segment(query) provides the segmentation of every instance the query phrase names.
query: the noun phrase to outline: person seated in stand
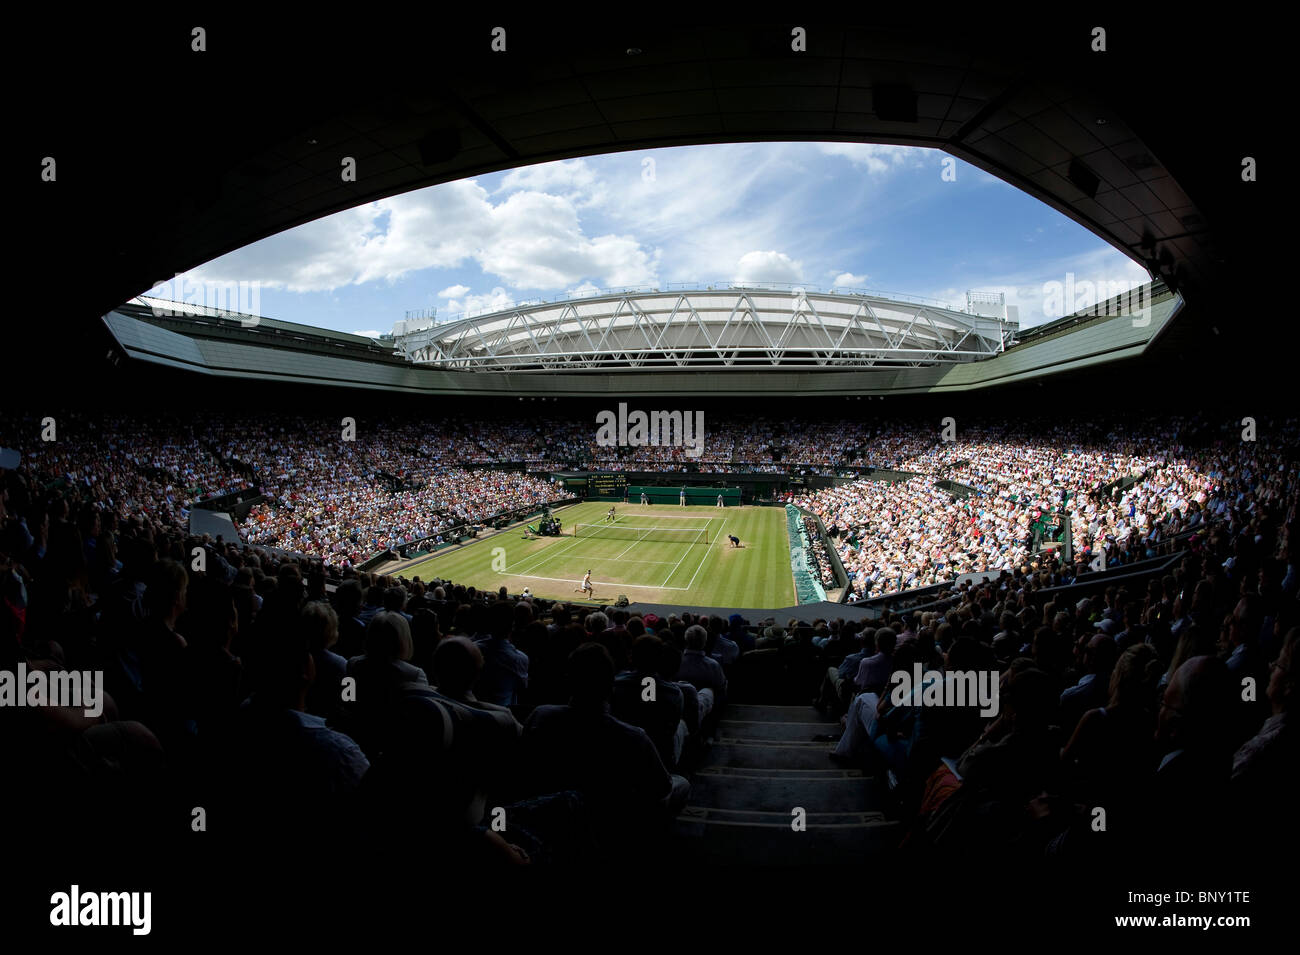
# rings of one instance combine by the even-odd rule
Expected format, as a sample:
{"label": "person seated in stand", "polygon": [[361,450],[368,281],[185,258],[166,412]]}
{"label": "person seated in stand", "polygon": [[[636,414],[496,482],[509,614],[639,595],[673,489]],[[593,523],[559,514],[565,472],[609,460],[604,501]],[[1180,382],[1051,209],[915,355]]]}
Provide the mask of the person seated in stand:
{"label": "person seated in stand", "polygon": [[703,626],[693,625],[685,630],[685,650],[674,682],[689,682],[701,692],[709,690],[713,698],[713,712],[720,712],[725,704],[727,681],[722,665],[704,652],[709,634]]}
{"label": "person seated in stand", "polygon": [[655,823],[673,818],[685,804],[691,786],[684,777],[669,774],[647,732],[612,717],[608,706],[614,688],[615,668],[606,648],[596,643],[584,643],[571,653],[567,666],[572,697],[567,705],[540,705],[529,717],[524,726],[524,772],[529,792],[550,793],[571,790],[580,791],[606,847],[612,851],[625,851],[627,841],[645,833]]}
{"label": "person seated in stand", "polygon": [[383,724],[405,684],[411,683],[427,685],[427,677],[420,668],[408,662],[415,653],[409,625],[399,613],[383,612],[372,617],[366,631],[365,653],[348,660],[345,675],[354,679],[355,698],[346,701],[343,707],[344,727],[365,750],[376,751],[380,744]]}
{"label": "person seated in stand", "polygon": [[230,829],[253,842],[287,833],[286,825],[329,825],[354,808],[352,801],[371,763],[351,737],[328,727],[325,718],[306,712],[308,696],[317,674],[312,652],[312,638],[307,627],[291,627],[269,633],[259,658],[254,692],[240,709],[228,744],[223,750],[223,797],[230,800],[230,810],[239,823]]}
{"label": "person seated in stand", "polygon": [[529,659],[510,640],[514,623],[515,613],[513,606],[505,602],[497,602],[489,609],[487,617],[487,632],[478,636],[476,640],[485,662],[477,684],[478,695],[483,701],[506,707],[519,703],[528,684]]}
{"label": "person seated in stand", "polygon": [[644,729],[650,737],[666,767],[671,771],[679,761],[687,732],[684,716],[684,694],[676,685],[661,677],[660,672],[663,661],[663,642],[658,636],[642,635],[633,643],[630,660],[631,668],[616,677],[611,708],[613,715],[624,722]]}

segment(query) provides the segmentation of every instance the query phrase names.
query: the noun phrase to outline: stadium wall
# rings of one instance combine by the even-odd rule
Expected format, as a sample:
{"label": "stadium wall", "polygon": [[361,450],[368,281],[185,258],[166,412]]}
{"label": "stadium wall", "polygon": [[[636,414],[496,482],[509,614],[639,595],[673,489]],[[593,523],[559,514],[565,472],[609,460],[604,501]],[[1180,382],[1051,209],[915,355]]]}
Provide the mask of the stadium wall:
{"label": "stadium wall", "polygon": [[1058,335],[1025,342],[987,360],[943,365],[812,370],[795,367],[739,368],[702,374],[697,370],[621,370],[603,373],[554,373],[518,374],[488,370],[462,371],[413,364],[375,353],[372,342],[363,348],[341,341],[331,346],[313,343],[313,351],[294,346],[291,340],[269,339],[256,328],[222,331],[222,337],[200,338],[156,324],[145,309],[123,307],[105,315],[102,322],[129,358],[152,364],[212,376],[403,393],[468,397],[507,396],[566,396],[605,401],[663,394],[750,397],[920,394],[971,391],[1085,369],[1140,356],[1160,335],[1182,308],[1182,298],[1173,295],[1152,305],[1148,315],[1099,316]]}
{"label": "stadium wall", "polygon": [[802,511],[793,505],[786,505],[787,532],[789,540],[792,576],[797,600],[802,604],[823,602],[827,599],[822,583],[817,579],[807,558],[803,543]]}
{"label": "stadium wall", "polygon": [[847,572],[821,518],[816,514],[803,508],[797,508],[805,515],[811,518],[817,528],[822,544],[826,551],[837,586],[842,591],[837,603],[846,604],[849,592]]}

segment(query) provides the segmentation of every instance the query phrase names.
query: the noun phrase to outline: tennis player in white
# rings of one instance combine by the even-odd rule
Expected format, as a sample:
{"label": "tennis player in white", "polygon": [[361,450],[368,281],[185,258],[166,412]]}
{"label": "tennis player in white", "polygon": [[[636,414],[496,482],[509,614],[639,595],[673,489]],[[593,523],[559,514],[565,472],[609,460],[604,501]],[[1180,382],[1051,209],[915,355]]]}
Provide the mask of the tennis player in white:
{"label": "tennis player in white", "polygon": [[579,588],[575,588],[575,592],[582,592],[594,597],[594,591],[591,579],[591,570],[589,569],[583,579]]}

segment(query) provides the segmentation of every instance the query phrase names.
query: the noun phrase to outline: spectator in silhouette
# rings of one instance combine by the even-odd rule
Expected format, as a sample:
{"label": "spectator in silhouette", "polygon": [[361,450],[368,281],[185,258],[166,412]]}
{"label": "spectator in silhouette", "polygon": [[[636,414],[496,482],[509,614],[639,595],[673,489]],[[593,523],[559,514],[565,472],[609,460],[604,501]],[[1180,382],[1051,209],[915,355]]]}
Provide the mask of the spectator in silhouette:
{"label": "spectator in silhouette", "polygon": [[334,604],[339,622],[339,638],[337,643],[338,653],[346,658],[364,653],[365,624],[359,619],[363,598],[363,590],[359,581],[352,579],[342,582],[335,591]]}
{"label": "spectator in silhouette", "polygon": [[878,694],[882,692],[893,670],[892,661],[896,640],[894,633],[890,628],[882,628],[876,632],[876,653],[862,660],[854,677],[854,685],[858,693],[873,693]]}
{"label": "spectator in silhouette", "polygon": [[224,732],[233,718],[241,701],[240,690],[243,674],[242,662],[231,653],[231,647],[238,634],[239,618],[232,595],[232,589],[227,584],[200,575],[187,587],[186,612],[181,622],[189,636],[189,651],[193,664],[194,696],[197,730],[200,736],[213,732]]}
{"label": "spectator in silhouette", "polygon": [[403,616],[409,624],[411,620],[411,614],[406,611],[407,593],[404,587],[394,586],[386,589],[383,594],[383,607],[385,612],[397,613]]}
{"label": "spectator in silhouette", "polygon": [[589,614],[585,617],[584,624],[588,640],[598,643],[605,647],[610,654],[619,673],[629,666],[630,633],[625,626],[611,625],[609,618],[605,613],[597,611]]}
{"label": "spectator in silhouette", "polygon": [[[979,703],[968,698],[967,706],[925,706],[917,708],[914,734],[900,778],[900,797],[910,812],[919,803],[925,781],[945,757],[953,759],[959,758],[979,737],[988,719],[981,711]],[[964,674],[996,673],[996,657],[991,647],[970,637],[959,637],[940,663],[945,681],[952,682]],[[917,650],[921,649],[919,636]]]}
{"label": "spectator in silhouette", "polygon": [[367,626],[372,618],[383,611],[384,588],[379,583],[373,583],[366,587],[364,604],[357,615],[363,626]]}
{"label": "spectator in silhouette", "polygon": [[1197,833],[1200,844],[1195,848],[1212,856],[1222,848],[1213,829],[1204,819],[1205,807],[1224,804],[1232,763],[1232,737],[1231,708],[1234,687],[1224,663],[1212,655],[1191,657],[1178,668],[1164,690],[1157,716],[1156,737],[1157,764],[1142,812],[1136,820],[1135,830],[1150,839],[1150,849],[1185,860],[1193,848],[1185,839],[1188,834]]}
{"label": "spectator in silhouette", "polygon": [[469,707],[497,714],[502,714],[514,723],[513,715],[508,707],[480,700],[474,693],[474,688],[480,680],[485,663],[480,647],[466,637],[452,636],[441,640],[433,656],[432,664],[433,686],[440,695]]}
{"label": "spectator in silhouette", "polygon": [[528,684],[529,658],[511,642],[510,637],[514,623],[514,608],[507,602],[497,602],[489,608],[487,616],[488,635],[476,640],[484,658],[484,666],[476,689],[478,697],[484,701],[502,706],[510,706],[519,703]]}
{"label": "spectator in silhouette", "polygon": [[[896,708],[889,694],[893,674],[906,674],[908,681],[913,678],[913,664],[919,661],[915,641],[896,647],[891,657],[891,675],[879,692],[868,692],[856,695],[846,714],[841,720],[844,730],[829,757],[838,761],[857,763],[869,758],[875,741],[883,732],[879,724],[881,718]],[[875,633],[878,647],[883,636],[884,644],[888,645],[893,634],[891,628],[882,628]]]}
{"label": "spectator in silhouette", "polygon": [[148,576],[144,599],[147,614],[139,630],[134,653],[136,679],[143,705],[142,721],[153,731],[165,750],[177,752],[193,743],[197,733],[192,692],[194,683],[193,658],[186,640],[176,629],[187,602],[188,574],[177,561],[166,559],[155,563]]}
{"label": "spectator in silhouette", "polygon": [[246,835],[269,839],[346,822],[356,790],[370,763],[353,739],[328,727],[323,717],[306,712],[307,699],[316,675],[307,629],[295,626],[270,634],[260,656],[254,694],[243,706],[238,717],[236,736],[230,755],[232,766],[229,778],[232,809],[244,821]]}
{"label": "spectator in silhouette", "polygon": [[682,691],[683,697],[683,721],[686,727],[688,741],[699,733],[703,722],[709,715],[714,705],[712,690],[699,690],[689,681],[677,681],[676,676],[680,669],[683,651],[671,642],[662,640],[658,673],[659,677]]}
{"label": "spectator in silhouette", "polygon": [[310,601],[303,606],[299,616],[299,626],[304,630],[311,648],[316,675],[307,697],[307,712],[330,720],[337,715],[342,705],[342,682],[347,672],[347,660],[331,649],[338,642],[338,617],[334,609],[322,601]]}
{"label": "spectator in silhouette", "polygon": [[528,718],[524,729],[525,758],[530,791],[541,793],[577,790],[591,809],[606,846],[613,848],[645,834],[647,829],[676,815],[684,805],[690,789],[687,779],[669,774],[646,731],[618,720],[608,712],[615,676],[614,664],[607,650],[599,644],[585,643],[574,651],[569,660],[571,695],[568,705],[540,705]]}
{"label": "spectator in silhouette", "polygon": [[1060,694],[1060,717],[1062,729],[1067,735],[1073,732],[1084,712],[1104,704],[1109,696],[1109,686],[1111,673],[1118,655],[1114,640],[1111,636],[1099,632],[1088,639],[1084,647],[1081,663],[1082,672],[1076,684]]}
{"label": "spectator in silhouette", "polygon": [[1063,766],[1077,780],[1080,797],[1090,805],[1116,806],[1133,798],[1132,781],[1146,775],[1152,763],[1156,686],[1161,667],[1153,647],[1138,643],[1122,653],[1111,675],[1107,704],[1084,712],[1062,753]]}
{"label": "spectator in silhouette", "polygon": [[1256,688],[1255,699],[1250,701],[1239,699],[1234,705],[1233,733],[1238,744],[1253,736],[1269,713],[1269,702],[1264,691],[1269,682],[1269,668],[1265,665],[1258,636],[1261,628],[1262,604],[1258,594],[1248,593],[1241,597],[1227,621],[1222,640],[1222,658],[1233,681],[1240,686],[1248,679],[1253,681]]}
{"label": "spectator in silhouette", "polygon": [[813,705],[820,711],[836,714],[844,712],[850,704],[855,691],[854,680],[862,660],[877,652],[876,635],[878,631],[867,628],[857,634],[858,648],[853,652],[846,655],[838,665],[828,667],[819,693]]}
{"label": "spectator in silhouette", "polygon": [[1258,838],[1270,838],[1292,848],[1297,845],[1297,828],[1293,810],[1298,796],[1295,769],[1300,760],[1300,748],[1294,715],[1297,699],[1296,648],[1300,641],[1300,630],[1293,628],[1286,635],[1277,659],[1271,666],[1267,694],[1271,714],[1256,734],[1239,748],[1234,756],[1231,777],[1233,802],[1238,818],[1243,820]]}
{"label": "spectator in silhouette", "polygon": [[1030,802],[1046,790],[1056,792],[1059,756],[1059,736],[1053,732],[1059,701],[1052,679],[1030,666],[1004,674],[1004,688],[1000,695],[1001,712],[957,762],[956,773],[962,784],[943,806],[943,812],[932,822],[931,839],[947,851],[1003,851],[1026,828]]}
{"label": "spectator in silhouette", "polygon": [[[713,643],[710,654],[721,663],[724,668],[728,667],[735,663],[741,653],[740,645],[721,629],[722,619],[715,617],[710,619],[710,633]],[[743,627],[743,619],[737,615],[733,615],[736,621]]]}
{"label": "spectator in silhouette", "polygon": [[381,746],[393,709],[406,684],[427,685],[427,679],[423,671],[408,662],[413,654],[413,647],[409,626],[399,613],[379,613],[372,617],[366,631],[365,653],[347,661],[346,675],[355,681],[355,699],[344,699],[345,727],[367,753],[376,752]]}
{"label": "spectator in silhouette", "polygon": [[432,664],[434,654],[442,638],[437,613],[422,606],[411,615],[411,627],[413,647],[412,663],[421,669],[433,683]]}
{"label": "spectator in silhouette", "polygon": [[655,635],[641,635],[632,647],[631,668],[615,678],[611,710],[614,716],[627,723],[644,729],[651,738],[666,768],[673,770],[679,761],[687,730],[684,720],[684,695],[676,685],[661,678],[659,672],[663,659],[663,641]]}
{"label": "spectator in silhouette", "polygon": [[720,663],[706,654],[707,632],[702,626],[692,625],[685,632],[685,650],[682,655],[681,667],[676,675],[677,681],[689,682],[701,692],[708,690],[712,697],[712,713],[719,714],[725,705],[727,688],[727,679]]}

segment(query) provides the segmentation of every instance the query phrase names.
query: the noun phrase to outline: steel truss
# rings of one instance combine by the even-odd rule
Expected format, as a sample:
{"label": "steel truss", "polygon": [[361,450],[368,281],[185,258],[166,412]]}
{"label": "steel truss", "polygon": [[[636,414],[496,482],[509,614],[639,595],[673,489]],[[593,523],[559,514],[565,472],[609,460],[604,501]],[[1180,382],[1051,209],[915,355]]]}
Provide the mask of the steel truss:
{"label": "steel truss", "polygon": [[412,362],[451,369],[520,372],[562,372],[640,370],[656,367],[701,369],[920,366],[981,360],[998,354],[1016,331],[1016,324],[936,306],[904,302],[871,295],[732,287],[608,294],[584,299],[525,305],[434,326],[396,337],[396,351]]}

